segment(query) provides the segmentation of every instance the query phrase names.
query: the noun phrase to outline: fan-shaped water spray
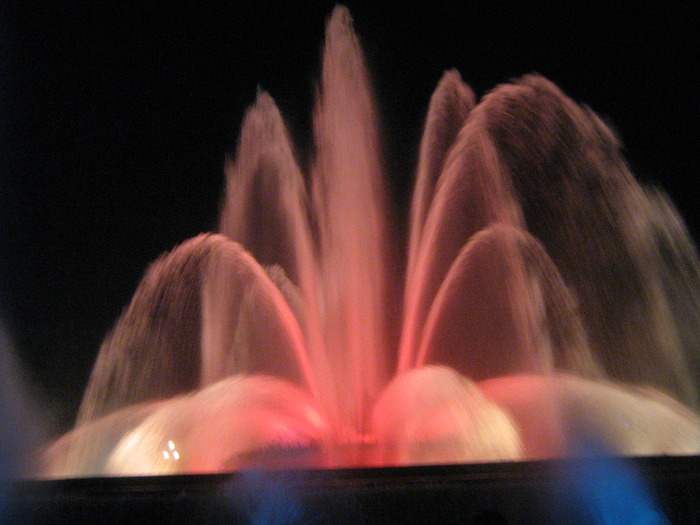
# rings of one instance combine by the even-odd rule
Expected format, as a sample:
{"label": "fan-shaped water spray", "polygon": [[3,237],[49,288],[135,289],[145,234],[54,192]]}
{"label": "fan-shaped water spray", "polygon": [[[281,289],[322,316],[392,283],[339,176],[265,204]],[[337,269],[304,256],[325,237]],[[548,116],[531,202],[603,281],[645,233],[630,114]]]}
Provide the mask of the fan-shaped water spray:
{"label": "fan-shaped water spray", "polygon": [[[456,71],[446,72],[430,102],[412,204],[403,302],[390,295],[400,277],[391,273],[395,259],[380,158],[377,120],[362,52],[347,9],[338,6],[328,23],[314,124],[315,156],[308,178],[296,163],[292,143],[273,99],[263,92],[245,117],[236,158],[226,166],[227,186],[219,234],[202,235],[183,244],[151,265],[133,299],[102,346],[81,407],[77,427],[46,450],[44,473],[55,476],[221,471],[268,463],[269,457],[289,458],[288,450],[301,451],[308,464],[330,466],[485,461],[554,457],[574,452],[586,437],[622,454],[697,454],[700,450],[697,386],[699,372],[700,276],[697,253],[671,203],[657,190],[642,189],[628,170],[614,135],[591,111],[575,104],[547,79],[531,75],[490,92],[479,103]],[[397,303],[404,305],[400,336],[390,322]]]}

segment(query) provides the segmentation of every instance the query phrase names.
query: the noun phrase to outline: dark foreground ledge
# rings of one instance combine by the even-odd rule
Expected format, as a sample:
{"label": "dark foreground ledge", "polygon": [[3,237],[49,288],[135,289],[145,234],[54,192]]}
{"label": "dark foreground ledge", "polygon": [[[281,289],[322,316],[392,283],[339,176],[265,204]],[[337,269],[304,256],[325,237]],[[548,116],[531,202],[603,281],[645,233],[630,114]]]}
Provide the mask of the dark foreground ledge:
{"label": "dark foreground ledge", "polygon": [[13,487],[4,510],[4,523],[34,524],[75,523],[149,523],[268,524],[443,524],[647,523],[700,524],[700,457],[673,457],[578,461],[567,461],[332,470],[246,472],[226,475],[170,476],[130,478],[101,478],[19,482]]}

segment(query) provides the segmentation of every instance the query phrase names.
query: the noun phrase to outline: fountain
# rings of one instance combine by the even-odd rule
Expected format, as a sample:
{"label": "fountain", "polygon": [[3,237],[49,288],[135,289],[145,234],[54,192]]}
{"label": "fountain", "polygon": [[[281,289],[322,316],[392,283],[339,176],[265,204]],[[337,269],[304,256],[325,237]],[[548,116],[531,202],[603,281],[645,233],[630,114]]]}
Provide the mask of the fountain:
{"label": "fountain", "polygon": [[[589,109],[575,104],[548,80],[533,74],[496,88],[479,102],[455,70],[444,74],[429,104],[411,212],[405,279],[391,271],[397,258],[383,179],[376,112],[361,49],[348,10],[338,6],[329,19],[314,121],[315,153],[310,173],[303,174],[274,99],[262,91],[244,119],[236,159],[226,165],[227,187],[218,233],[199,235],[162,256],[149,268],[130,303],[102,345],[73,430],[52,444],[43,455],[42,474],[49,477],[223,472],[259,466],[346,467],[526,460],[568,456],[596,442],[617,455],[700,454],[698,379],[700,371],[700,267],[696,250],[672,204],[659,190],[642,187],[630,173],[613,132]],[[393,321],[398,308],[403,312],[400,330]],[[403,285],[403,300],[393,292]]]}

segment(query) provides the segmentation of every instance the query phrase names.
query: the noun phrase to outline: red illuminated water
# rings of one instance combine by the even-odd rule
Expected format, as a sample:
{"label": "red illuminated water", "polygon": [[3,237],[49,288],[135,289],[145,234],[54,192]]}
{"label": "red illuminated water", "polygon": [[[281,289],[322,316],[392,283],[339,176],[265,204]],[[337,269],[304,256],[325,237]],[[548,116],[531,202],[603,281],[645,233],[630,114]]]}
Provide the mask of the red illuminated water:
{"label": "red illuminated water", "polygon": [[[202,235],[180,245],[150,266],[131,303],[103,344],[83,401],[76,429],[53,444],[44,456],[46,474],[57,476],[206,472],[280,465],[326,467],[536,459],[570,454],[590,438],[621,454],[700,454],[697,383],[700,372],[700,268],[696,251],[672,205],[659,191],[642,188],[627,169],[614,134],[589,110],[578,106],[546,79],[531,75],[487,94],[479,103],[455,70],[445,73],[429,104],[411,212],[403,299],[394,297],[396,258],[380,152],[377,116],[362,51],[347,9],[338,6],[328,22],[314,121],[315,150],[309,175],[296,162],[293,144],[272,97],[262,92],[244,119],[236,157],[226,166],[227,188],[218,234]],[[404,312],[399,334],[390,319],[400,304]]]}

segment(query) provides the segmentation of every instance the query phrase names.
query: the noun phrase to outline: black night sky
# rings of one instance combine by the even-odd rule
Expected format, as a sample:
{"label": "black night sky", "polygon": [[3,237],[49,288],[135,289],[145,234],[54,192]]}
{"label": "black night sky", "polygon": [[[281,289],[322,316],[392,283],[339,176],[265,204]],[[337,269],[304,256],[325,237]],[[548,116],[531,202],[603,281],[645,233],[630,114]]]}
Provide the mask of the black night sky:
{"label": "black night sky", "polygon": [[[215,225],[223,186],[222,168],[226,154],[234,150],[243,111],[254,99],[258,85],[273,95],[287,120],[303,160],[310,149],[310,118],[325,21],[334,3],[203,2],[207,7],[178,7],[162,2],[66,2],[64,6],[30,0],[4,2],[0,8],[0,291],[2,314],[19,354],[58,431],[70,426],[99,344],[128,301],[149,262],[182,241]],[[372,72],[382,119],[388,173],[401,214],[406,212],[423,117],[432,91],[443,71],[455,66],[480,95],[497,84],[534,70],[548,77],[576,100],[587,104],[614,125],[623,140],[628,160],[639,179],[664,186],[686,218],[695,240],[700,238],[700,216],[695,209],[697,195],[693,185],[700,142],[700,85],[694,75],[698,62],[698,17],[681,8],[638,6],[628,11],[579,2],[574,8],[513,7],[507,2],[466,2],[456,11],[448,2],[404,3],[392,2],[348,2]]]}

